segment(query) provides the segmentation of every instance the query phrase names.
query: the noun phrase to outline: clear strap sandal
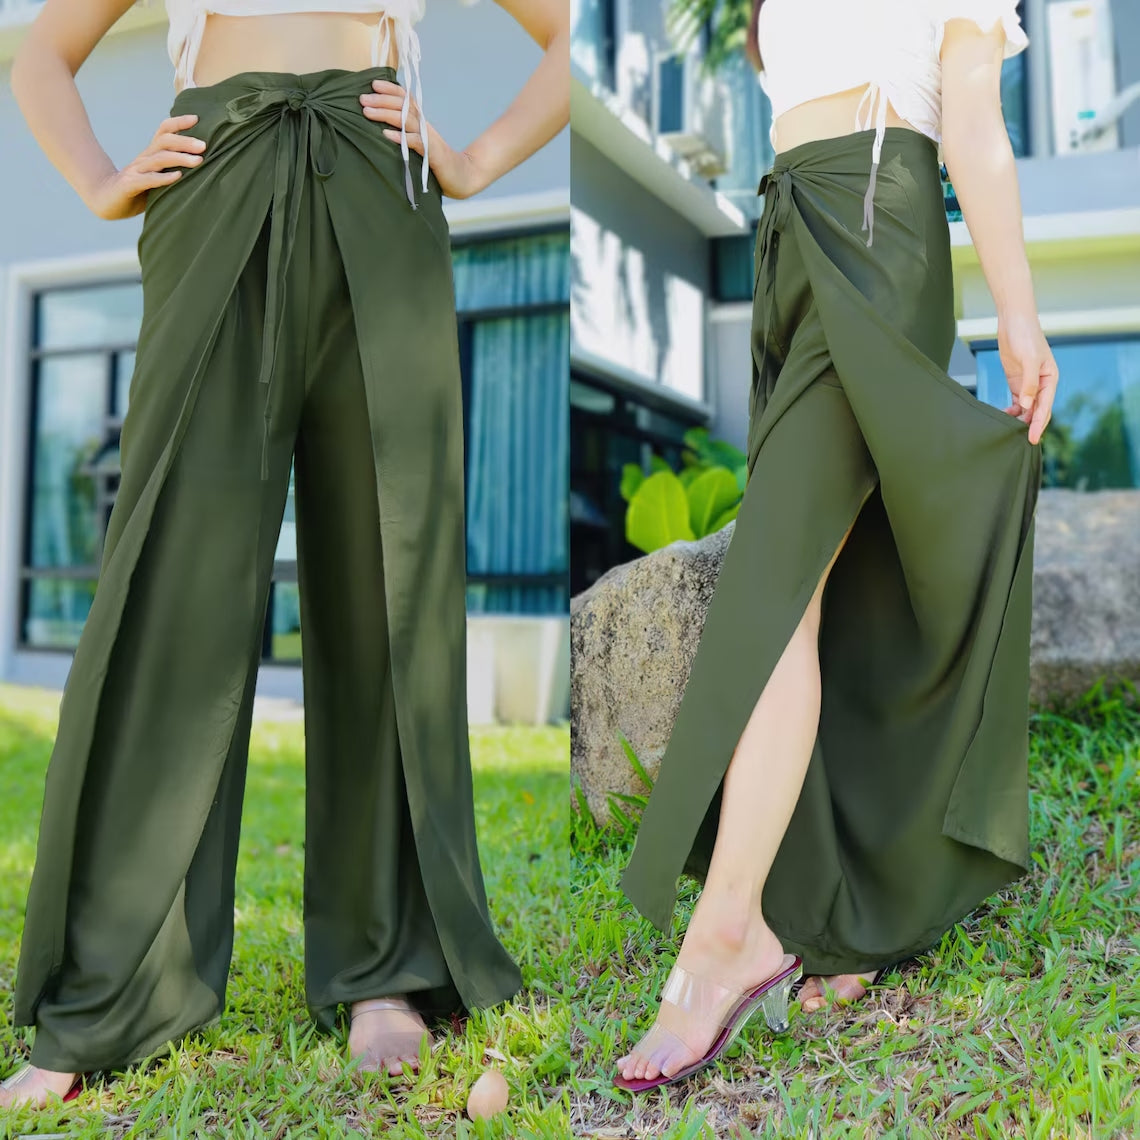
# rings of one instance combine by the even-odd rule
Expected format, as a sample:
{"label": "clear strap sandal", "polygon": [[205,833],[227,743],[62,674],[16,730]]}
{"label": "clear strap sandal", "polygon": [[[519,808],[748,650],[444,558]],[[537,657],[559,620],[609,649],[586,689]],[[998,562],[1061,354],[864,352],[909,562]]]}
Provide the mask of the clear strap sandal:
{"label": "clear strap sandal", "polygon": [[[19,1089],[35,1071],[32,1065],[25,1064],[0,1083],[0,1089],[7,1091],[14,1091]],[[65,1094],[49,1093],[47,1099],[36,1106],[41,1107],[50,1103],[52,1097],[56,1097],[66,1103],[75,1100],[82,1090],[84,1083],[84,1075],[79,1075],[74,1080],[70,1088]],[[22,1103],[26,1105],[29,1101],[18,1102],[14,1107],[18,1107]]]}
{"label": "clear strap sandal", "polygon": [[[698,1013],[697,1023],[707,1025],[714,1020],[721,1031],[706,1052],[696,1062],[669,1076],[663,1074],[653,1079],[627,1079],[619,1074],[615,1079],[615,1086],[631,1092],[642,1092],[681,1080],[711,1063],[730,1047],[757,1009],[762,1010],[769,1030],[783,1033],[789,1028],[788,1009],[792,987],[802,975],[803,968],[800,956],[788,954],[779,970],[758,986],[747,991],[692,972],[674,965],[662,990],[661,1003],[675,1005],[682,1013]],[[678,1043],[691,1054],[697,1053],[700,1046],[664,1026],[659,1018],[637,1048],[657,1069],[669,1056],[676,1056]]]}

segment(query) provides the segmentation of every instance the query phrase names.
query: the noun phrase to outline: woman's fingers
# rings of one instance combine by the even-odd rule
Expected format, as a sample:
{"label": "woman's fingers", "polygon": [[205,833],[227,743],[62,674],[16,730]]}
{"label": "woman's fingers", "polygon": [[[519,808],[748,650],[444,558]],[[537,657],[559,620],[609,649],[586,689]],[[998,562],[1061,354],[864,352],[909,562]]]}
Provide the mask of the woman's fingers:
{"label": "woman's fingers", "polygon": [[[373,121],[399,127],[403,121],[406,129],[409,133],[413,131],[420,132],[420,121],[419,116],[414,106],[410,107],[405,120],[403,115],[402,104],[399,100],[392,101],[387,97],[378,97],[386,101],[378,104],[367,103],[362,106],[364,116]],[[365,95],[362,100],[368,98],[373,98]]]}
{"label": "woman's fingers", "polygon": [[146,171],[159,170],[166,167],[175,166],[196,166],[202,161],[203,155],[171,150],[160,150],[140,156],[136,161],[135,165],[138,170]]}
{"label": "woman's fingers", "polygon": [[161,121],[156,131],[156,139],[160,134],[178,132],[191,126],[198,121],[198,116],[193,114],[186,114],[178,116],[169,117]]}
{"label": "woman's fingers", "polygon": [[156,171],[136,172],[130,175],[134,184],[132,188],[135,193],[147,189],[174,181],[181,177],[182,171],[175,170],[173,171]]}
{"label": "woman's fingers", "polygon": [[152,148],[193,152],[199,152],[205,149],[205,141],[195,137],[176,133],[162,132],[157,135],[152,142]]}
{"label": "woman's fingers", "polygon": [[1021,382],[1017,392],[1017,400],[1023,411],[1031,411],[1037,398],[1039,387],[1039,380],[1044,362],[1035,356],[1022,357],[1019,363]]}
{"label": "woman's fingers", "polygon": [[1030,421],[1029,436],[1030,441],[1035,444],[1039,442],[1051,418],[1058,377],[1058,369],[1051,356],[1042,365],[1039,395]]}
{"label": "woman's fingers", "polygon": [[[421,133],[408,131],[406,136],[409,149],[423,155],[423,141]],[[396,142],[400,142],[401,133],[398,129],[386,128],[383,132],[385,136]]]}

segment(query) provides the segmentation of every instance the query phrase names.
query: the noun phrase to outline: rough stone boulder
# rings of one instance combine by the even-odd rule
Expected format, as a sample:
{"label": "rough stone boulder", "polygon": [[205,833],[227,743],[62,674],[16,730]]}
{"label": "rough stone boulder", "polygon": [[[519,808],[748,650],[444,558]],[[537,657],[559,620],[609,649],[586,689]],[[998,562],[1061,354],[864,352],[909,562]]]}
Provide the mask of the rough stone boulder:
{"label": "rough stone boulder", "polygon": [[[677,711],[733,524],[723,530],[699,542],[681,542],[614,568],[571,602],[571,686],[572,771],[599,823],[608,818],[607,792],[644,793],[645,789],[631,771],[618,735],[626,736],[651,775],[655,774]],[[1034,608],[1031,644],[1031,700],[1036,706],[1062,705],[1077,698],[1100,679],[1140,683],[1140,491],[1077,492],[1044,489],[1039,500],[1034,561]]]}

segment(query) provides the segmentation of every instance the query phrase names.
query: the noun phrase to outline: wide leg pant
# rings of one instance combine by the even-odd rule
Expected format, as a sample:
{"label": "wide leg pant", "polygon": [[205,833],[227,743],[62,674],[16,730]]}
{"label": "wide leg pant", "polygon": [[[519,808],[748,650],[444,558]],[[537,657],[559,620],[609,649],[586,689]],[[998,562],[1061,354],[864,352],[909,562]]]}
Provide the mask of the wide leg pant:
{"label": "wide leg pant", "polygon": [[121,436],[122,474],[92,609],[69,672],[50,764],[17,978],[15,1024],[37,1026],[32,1062],[65,1072],[109,1068],[144,1058],[222,1012],[233,940],[234,878],[252,706],[268,593],[294,452],[306,744],[305,966],[308,1005],[320,1024],[332,1028],[339,1003],[408,991],[427,1013],[493,1005],[516,992],[520,974],[491,929],[476,847],[466,720],[462,409],[448,230],[434,178],[413,209],[406,196],[401,149],[362,115],[357,96],[391,68],[358,72],[248,73],[177,95],[171,113],[201,116],[187,132],[207,141],[204,162],[150,197],[139,242],[145,304],[130,401]]}
{"label": "wide leg pant", "polygon": [[748,718],[844,534],[853,529],[827,580],[820,636],[822,699],[820,726],[800,796],[764,889],[763,914],[787,949],[802,955],[809,973],[865,971],[924,950],[984,898],[1028,869],[1027,725],[1033,521],[1042,463],[1023,422],[977,400],[946,373],[955,333],[949,239],[934,143],[911,129],[888,127],[875,191],[872,245],[861,230],[873,131],[808,143],[781,154],[760,186],[766,197],[758,234],[747,486],[675,723],[622,885],[640,911],[667,932],[682,870],[703,878],[715,843],[723,777]]}

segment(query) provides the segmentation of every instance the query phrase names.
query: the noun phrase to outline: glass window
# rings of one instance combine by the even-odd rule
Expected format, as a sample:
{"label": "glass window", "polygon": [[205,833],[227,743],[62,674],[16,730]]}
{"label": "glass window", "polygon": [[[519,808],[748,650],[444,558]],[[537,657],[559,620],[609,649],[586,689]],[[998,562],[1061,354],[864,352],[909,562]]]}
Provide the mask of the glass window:
{"label": "glass window", "polygon": [[756,262],[757,226],[755,222],[748,234],[711,238],[712,276],[713,299],[721,302],[752,301],[757,267]]}
{"label": "glass window", "polygon": [[1003,62],[1000,79],[1001,103],[1006,125],[1014,155],[1019,158],[1030,154],[1027,53],[1034,49],[1032,44],[1023,51]]}
{"label": "glass window", "polygon": [[[1075,339],[1051,344],[1062,377],[1052,419],[1043,439],[1044,485],[1085,490],[1140,487],[1140,335],[1111,339]],[[1010,395],[995,345],[978,348],[978,396],[994,406],[1006,407]]]}
{"label": "glass window", "polygon": [[104,355],[70,355],[40,360],[33,404],[33,459],[30,516],[29,565],[39,568],[94,566],[100,556],[95,514],[95,484],[86,467],[105,440],[108,391],[108,359]]}
{"label": "glass window", "polygon": [[574,374],[569,394],[571,430],[570,479],[571,591],[574,595],[587,588],[609,569],[643,553],[625,541],[625,502],[620,493],[622,469],[629,462],[646,468],[651,454],[661,455],[674,469],[680,467],[684,431],[703,422],[699,417],[672,407],[650,405],[644,400],[588,376]]}
{"label": "glass window", "polygon": [[21,636],[25,644],[57,649],[74,649],[91,607],[96,583],[94,579],[45,578],[28,579],[25,583]]}
{"label": "glass window", "polygon": [[715,180],[715,187],[749,218],[754,220],[759,217],[764,201],[757,193],[760,178],[772,164],[774,153],[769,140],[771,117],[771,104],[761,89],[756,71],[741,51],[730,55],[717,70],[717,81],[726,89],[728,122],[727,129],[730,151],[728,171]]}
{"label": "glass window", "polygon": [[467,481],[467,548],[468,608],[473,612],[562,613],[569,607],[567,517],[570,256],[568,230],[461,244],[453,250],[464,388]]}
{"label": "glass window", "polygon": [[56,349],[82,347],[100,347],[118,344],[132,345],[135,341],[142,314],[142,290],[137,280],[91,287],[68,287],[41,294],[37,306],[36,343],[42,349]]}
{"label": "glass window", "polygon": [[571,52],[573,63],[612,92],[615,88],[616,36],[615,25],[615,0],[572,0],[571,15],[572,34]]}

